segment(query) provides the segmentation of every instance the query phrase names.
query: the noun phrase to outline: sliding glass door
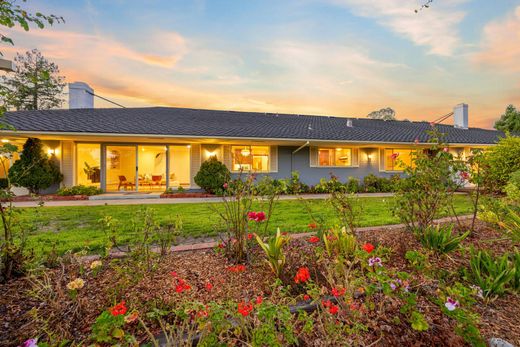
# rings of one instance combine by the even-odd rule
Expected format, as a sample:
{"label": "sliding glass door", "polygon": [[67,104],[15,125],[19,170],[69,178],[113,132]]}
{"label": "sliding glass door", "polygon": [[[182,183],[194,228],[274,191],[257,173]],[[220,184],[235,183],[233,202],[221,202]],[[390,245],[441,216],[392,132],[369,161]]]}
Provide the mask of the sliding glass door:
{"label": "sliding glass door", "polygon": [[163,145],[162,146],[156,145],[138,145],[138,190],[142,192],[151,191],[165,191],[167,183],[167,175],[166,171],[167,165],[167,147]]}
{"label": "sliding glass door", "polygon": [[137,187],[137,145],[106,145],[106,191],[110,192],[119,191],[136,191]]}

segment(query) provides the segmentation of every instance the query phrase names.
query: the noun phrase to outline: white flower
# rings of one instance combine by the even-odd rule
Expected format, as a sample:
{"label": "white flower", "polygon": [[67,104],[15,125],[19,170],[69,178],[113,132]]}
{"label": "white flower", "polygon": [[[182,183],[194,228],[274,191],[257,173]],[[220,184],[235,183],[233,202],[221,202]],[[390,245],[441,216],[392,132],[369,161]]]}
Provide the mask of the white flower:
{"label": "white flower", "polygon": [[447,297],[447,302],[446,300],[445,307],[450,311],[452,311],[456,309],[456,308],[460,306],[458,301],[451,298],[452,297]]}
{"label": "white flower", "polygon": [[376,265],[378,266],[382,266],[382,262],[381,258],[377,257],[373,257],[368,260],[368,265],[372,267]]}

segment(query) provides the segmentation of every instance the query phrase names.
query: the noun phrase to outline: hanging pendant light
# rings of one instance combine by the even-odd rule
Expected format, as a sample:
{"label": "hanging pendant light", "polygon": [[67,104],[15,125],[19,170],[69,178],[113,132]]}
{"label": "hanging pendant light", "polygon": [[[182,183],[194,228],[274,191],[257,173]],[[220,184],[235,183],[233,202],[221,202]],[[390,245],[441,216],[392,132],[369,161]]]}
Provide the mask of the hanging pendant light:
{"label": "hanging pendant light", "polygon": [[241,155],[246,157],[250,155],[251,153],[250,149],[246,147],[247,148],[242,149],[240,153],[241,153]]}

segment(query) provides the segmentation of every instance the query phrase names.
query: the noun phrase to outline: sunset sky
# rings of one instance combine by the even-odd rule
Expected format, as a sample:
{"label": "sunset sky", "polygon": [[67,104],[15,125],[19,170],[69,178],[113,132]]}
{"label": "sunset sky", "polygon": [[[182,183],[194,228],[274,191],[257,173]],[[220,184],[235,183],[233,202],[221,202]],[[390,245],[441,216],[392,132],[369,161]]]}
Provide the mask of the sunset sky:
{"label": "sunset sky", "polygon": [[[127,106],[166,106],[364,117],[371,111],[386,107],[395,109],[398,119],[431,120],[451,111],[454,105],[461,102],[469,103],[471,126],[490,127],[510,103],[520,107],[520,1],[500,0],[434,0],[430,8],[414,13],[422,1],[406,0],[313,0],[203,1],[48,0],[27,2],[29,7],[65,17],[66,22],[43,30],[33,29],[27,33],[17,28],[7,32],[15,41],[15,47],[3,45],[1,50],[9,60],[17,53],[37,47],[49,59],[57,63],[68,82],[83,81],[91,85],[96,93]],[[96,101],[96,107],[110,107],[106,102]]]}

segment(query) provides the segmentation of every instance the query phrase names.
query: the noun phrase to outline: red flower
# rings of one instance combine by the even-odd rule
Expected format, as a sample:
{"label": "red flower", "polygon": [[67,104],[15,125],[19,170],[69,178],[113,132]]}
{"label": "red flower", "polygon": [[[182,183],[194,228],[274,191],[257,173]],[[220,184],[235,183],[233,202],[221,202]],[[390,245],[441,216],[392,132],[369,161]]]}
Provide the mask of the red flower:
{"label": "red flower", "polygon": [[254,236],[254,234],[250,233],[248,233],[247,238],[249,240],[251,240]]}
{"label": "red flower", "polygon": [[180,278],[178,280],[177,286],[176,284],[175,290],[177,293],[181,293],[183,292],[191,289],[191,286],[185,282],[186,281]]}
{"label": "red flower", "polygon": [[303,298],[305,301],[310,300],[310,296],[307,294],[306,293],[303,297]]}
{"label": "red flower", "polygon": [[461,171],[460,173],[460,177],[465,180],[468,180],[469,178],[469,173],[465,171]]}
{"label": "red flower", "polygon": [[306,267],[302,267],[300,268],[299,268],[294,279],[295,283],[304,283],[310,279],[310,273],[308,268]]}
{"label": "red flower", "polygon": [[243,317],[247,316],[251,313],[253,309],[253,305],[251,303],[247,304],[244,302],[240,302],[242,303],[238,303],[238,311]]}
{"label": "red flower", "polygon": [[252,211],[248,212],[248,216],[247,214],[249,220],[256,220],[256,212]]}
{"label": "red flower", "polygon": [[336,297],[344,295],[346,292],[346,290],[347,289],[343,288],[339,290],[335,288],[334,287],[331,291],[332,295]]}
{"label": "red flower", "polygon": [[208,316],[208,311],[204,310],[199,311],[197,312],[197,316],[201,318],[204,318]]}
{"label": "red flower", "polygon": [[122,315],[126,314],[127,310],[127,308],[125,304],[125,301],[121,301],[121,302],[110,309],[112,315],[115,316]]}
{"label": "red flower", "polygon": [[263,297],[261,296],[257,296],[256,301],[255,299],[256,304],[261,304],[263,301]]}
{"label": "red flower", "polygon": [[316,243],[320,241],[319,237],[315,236],[312,236],[309,238],[309,242],[312,243]]}
{"label": "red flower", "polygon": [[329,313],[332,314],[337,314],[339,310],[339,307],[337,305],[331,304],[329,308]]}
{"label": "red flower", "polygon": [[171,276],[175,278],[175,276],[176,278],[178,274],[177,273],[177,272],[173,271],[169,273]]}
{"label": "red flower", "polygon": [[218,248],[222,249],[226,247],[225,246],[222,242],[219,242],[218,247]]}
{"label": "red flower", "polygon": [[322,303],[323,306],[326,307],[330,307],[332,304],[333,303],[329,300],[323,300]]}
{"label": "red flower", "polygon": [[213,285],[209,282],[205,284],[205,287],[207,291],[211,291],[213,287]]}
{"label": "red flower", "polygon": [[363,249],[368,253],[371,253],[375,248],[374,244],[368,243],[368,242],[363,245]]}
{"label": "red flower", "polygon": [[397,158],[399,155],[399,153],[394,153],[390,156],[392,160],[398,159]]}
{"label": "red flower", "polygon": [[236,273],[245,271],[246,270],[246,266],[242,264],[238,264],[238,265],[228,267],[228,271],[232,272],[236,272]]}
{"label": "red flower", "polygon": [[309,223],[308,226],[310,229],[316,229],[317,227],[316,223]]}
{"label": "red flower", "polygon": [[261,222],[265,220],[266,218],[266,214],[262,211],[256,213],[256,222]]}

